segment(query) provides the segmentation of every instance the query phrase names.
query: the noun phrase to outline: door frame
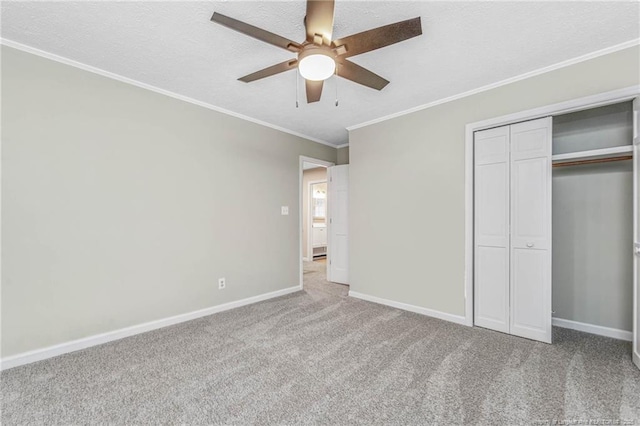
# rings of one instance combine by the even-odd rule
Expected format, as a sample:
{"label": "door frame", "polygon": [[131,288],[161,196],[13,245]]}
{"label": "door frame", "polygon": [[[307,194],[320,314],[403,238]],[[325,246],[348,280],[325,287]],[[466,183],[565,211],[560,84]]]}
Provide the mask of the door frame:
{"label": "door frame", "polygon": [[[554,116],[598,107],[632,100],[640,96],[640,85],[628,87],[541,107],[470,123],[465,126],[465,276],[464,280],[465,314],[464,325],[473,326],[474,254],[474,178],[474,159],[473,152],[474,132],[491,128],[508,125],[549,116]],[[637,287],[635,282],[633,288]]]}
{"label": "door frame", "polygon": [[[299,173],[298,196],[298,242],[299,248],[298,252],[299,272],[299,286],[302,291],[303,287],[303,246],[302,239],[303,217],[302,213],[303,201],[303,163],[308,162],[316,164],[320,166],[330,167],[335,165],[335,163],[328,161],[301,155],[299,157],[299,164],[298,169]],[[330,184],[327,180],[327,192],[329,192],[329,186]],[[329,224],[327,224],[327,232],[329,232]],[[329,254],[327,251],[327,259],[329,259]]]}
{"label": "door frame", "polygon": [[640,160],[640,97],[636,97],[633,101],[633,143],[633,160],[634,164],[633,171],[633,196],[634,220],[633,230],[634,262],[633,281],[634,279],[633,292],[633,314],[632,337],[632,359],[635,365],[640,369],[640,329],[640,318],[638,317],[640,308],[640,284],[638,284],[640,271],[640,262],[637,243],[638,244],[640,230],[638,229],[639,221],[638,216],[640,213],[640,199],[638,199],[639,188]]}
{"label": "door frame", "polygon": [[[313,197],[309,196],[308,211],[309,214],[306,219],[307,221],[308,236],[307,243],[307,257],[308,261],[313,261],[313,250],[312,237],[313,213],[312,215]],[[328,195],[328,179],[323,180],[311,181],[308,182],[308,194],[311,194],[311,189],[312,185],[322,183],[327,183],[327,197]],[[326,219],[328,216],[328,208],[325,217],[325,225],[328,225],[328,220]]]}

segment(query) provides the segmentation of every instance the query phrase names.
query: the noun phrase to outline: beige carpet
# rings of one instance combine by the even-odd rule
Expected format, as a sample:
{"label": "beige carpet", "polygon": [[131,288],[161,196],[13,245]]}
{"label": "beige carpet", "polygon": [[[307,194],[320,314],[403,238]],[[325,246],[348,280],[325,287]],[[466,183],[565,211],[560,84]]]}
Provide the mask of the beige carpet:
{"label": "beige carpet", "polygon": [[329,425],[372,424],[420,425],[431,424],[483,424],[488,425],[545,424],[553,419],[567,421],[608,421],[623,420],[640,424],[640,373],[630,361],[630,343],[555,328],[553,346],[477,328],[470,328],[346,297],[348,287],[326,282],[318,264],[305,264],[305,291],[140,335],[49,360],[5,371],[0,374],[2,425],[48,424],[325,424]]}

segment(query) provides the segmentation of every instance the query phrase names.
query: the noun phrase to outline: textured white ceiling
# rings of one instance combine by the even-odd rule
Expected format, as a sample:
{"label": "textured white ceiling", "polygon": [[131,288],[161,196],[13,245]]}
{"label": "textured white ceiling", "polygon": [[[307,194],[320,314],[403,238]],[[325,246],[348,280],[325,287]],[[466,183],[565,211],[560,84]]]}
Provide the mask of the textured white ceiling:
{"label": "textured white ceiling", "polygon": [[355,62],[392,81],[383,91],[379,92],[342,79],[338,80],[340,106],[335,106],[335,77],[327,82],[320,102],[307,105],[304,101],[304,90],[300,91],[300,108],[295,108],[295,72],[285,73],[248,84],[237,81],[238,77],[293,57],[290,53],[245,36],[209,21],[214,10],[297,41],[303,41],[305,0],[282,2],[205,1],[201,2],[2,2],[2,37],[270,123],[337,145],[348,142],[346,127],[450,96],[637,38],[639,34],[640,3],[634,2],[458,2],[336,1],[334,39],[379,26],[418,16],[422,18],[423,36],[352,58]]}

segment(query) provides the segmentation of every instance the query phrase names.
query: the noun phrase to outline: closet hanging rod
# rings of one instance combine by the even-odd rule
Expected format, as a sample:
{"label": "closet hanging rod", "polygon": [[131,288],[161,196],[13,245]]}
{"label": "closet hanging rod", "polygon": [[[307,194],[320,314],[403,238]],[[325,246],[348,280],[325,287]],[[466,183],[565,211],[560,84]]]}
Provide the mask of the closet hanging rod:
{"label": "closet hanging rod", "polygon": [[592,164],[612,162],[629,160],[633,159],[633,155],[626,155],[624,156],[610,157],[606,158],[569,161],[553,163],[553,167],[560,167],[571,166]]}

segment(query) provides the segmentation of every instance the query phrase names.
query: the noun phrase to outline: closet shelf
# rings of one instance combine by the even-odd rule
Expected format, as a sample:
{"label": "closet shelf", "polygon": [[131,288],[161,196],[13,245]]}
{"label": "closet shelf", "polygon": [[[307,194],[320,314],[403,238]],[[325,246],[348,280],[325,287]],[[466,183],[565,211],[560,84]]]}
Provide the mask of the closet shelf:
{"label": "closet shelf", "polygon": [[552,156],[552,163],[571,161],[590,160],[605,159],[614,157],[618,157],[622,154],[632,154],[634,146],[630,145],[629,145],[594,150],[574,152],[562,154],[557,154]]}

